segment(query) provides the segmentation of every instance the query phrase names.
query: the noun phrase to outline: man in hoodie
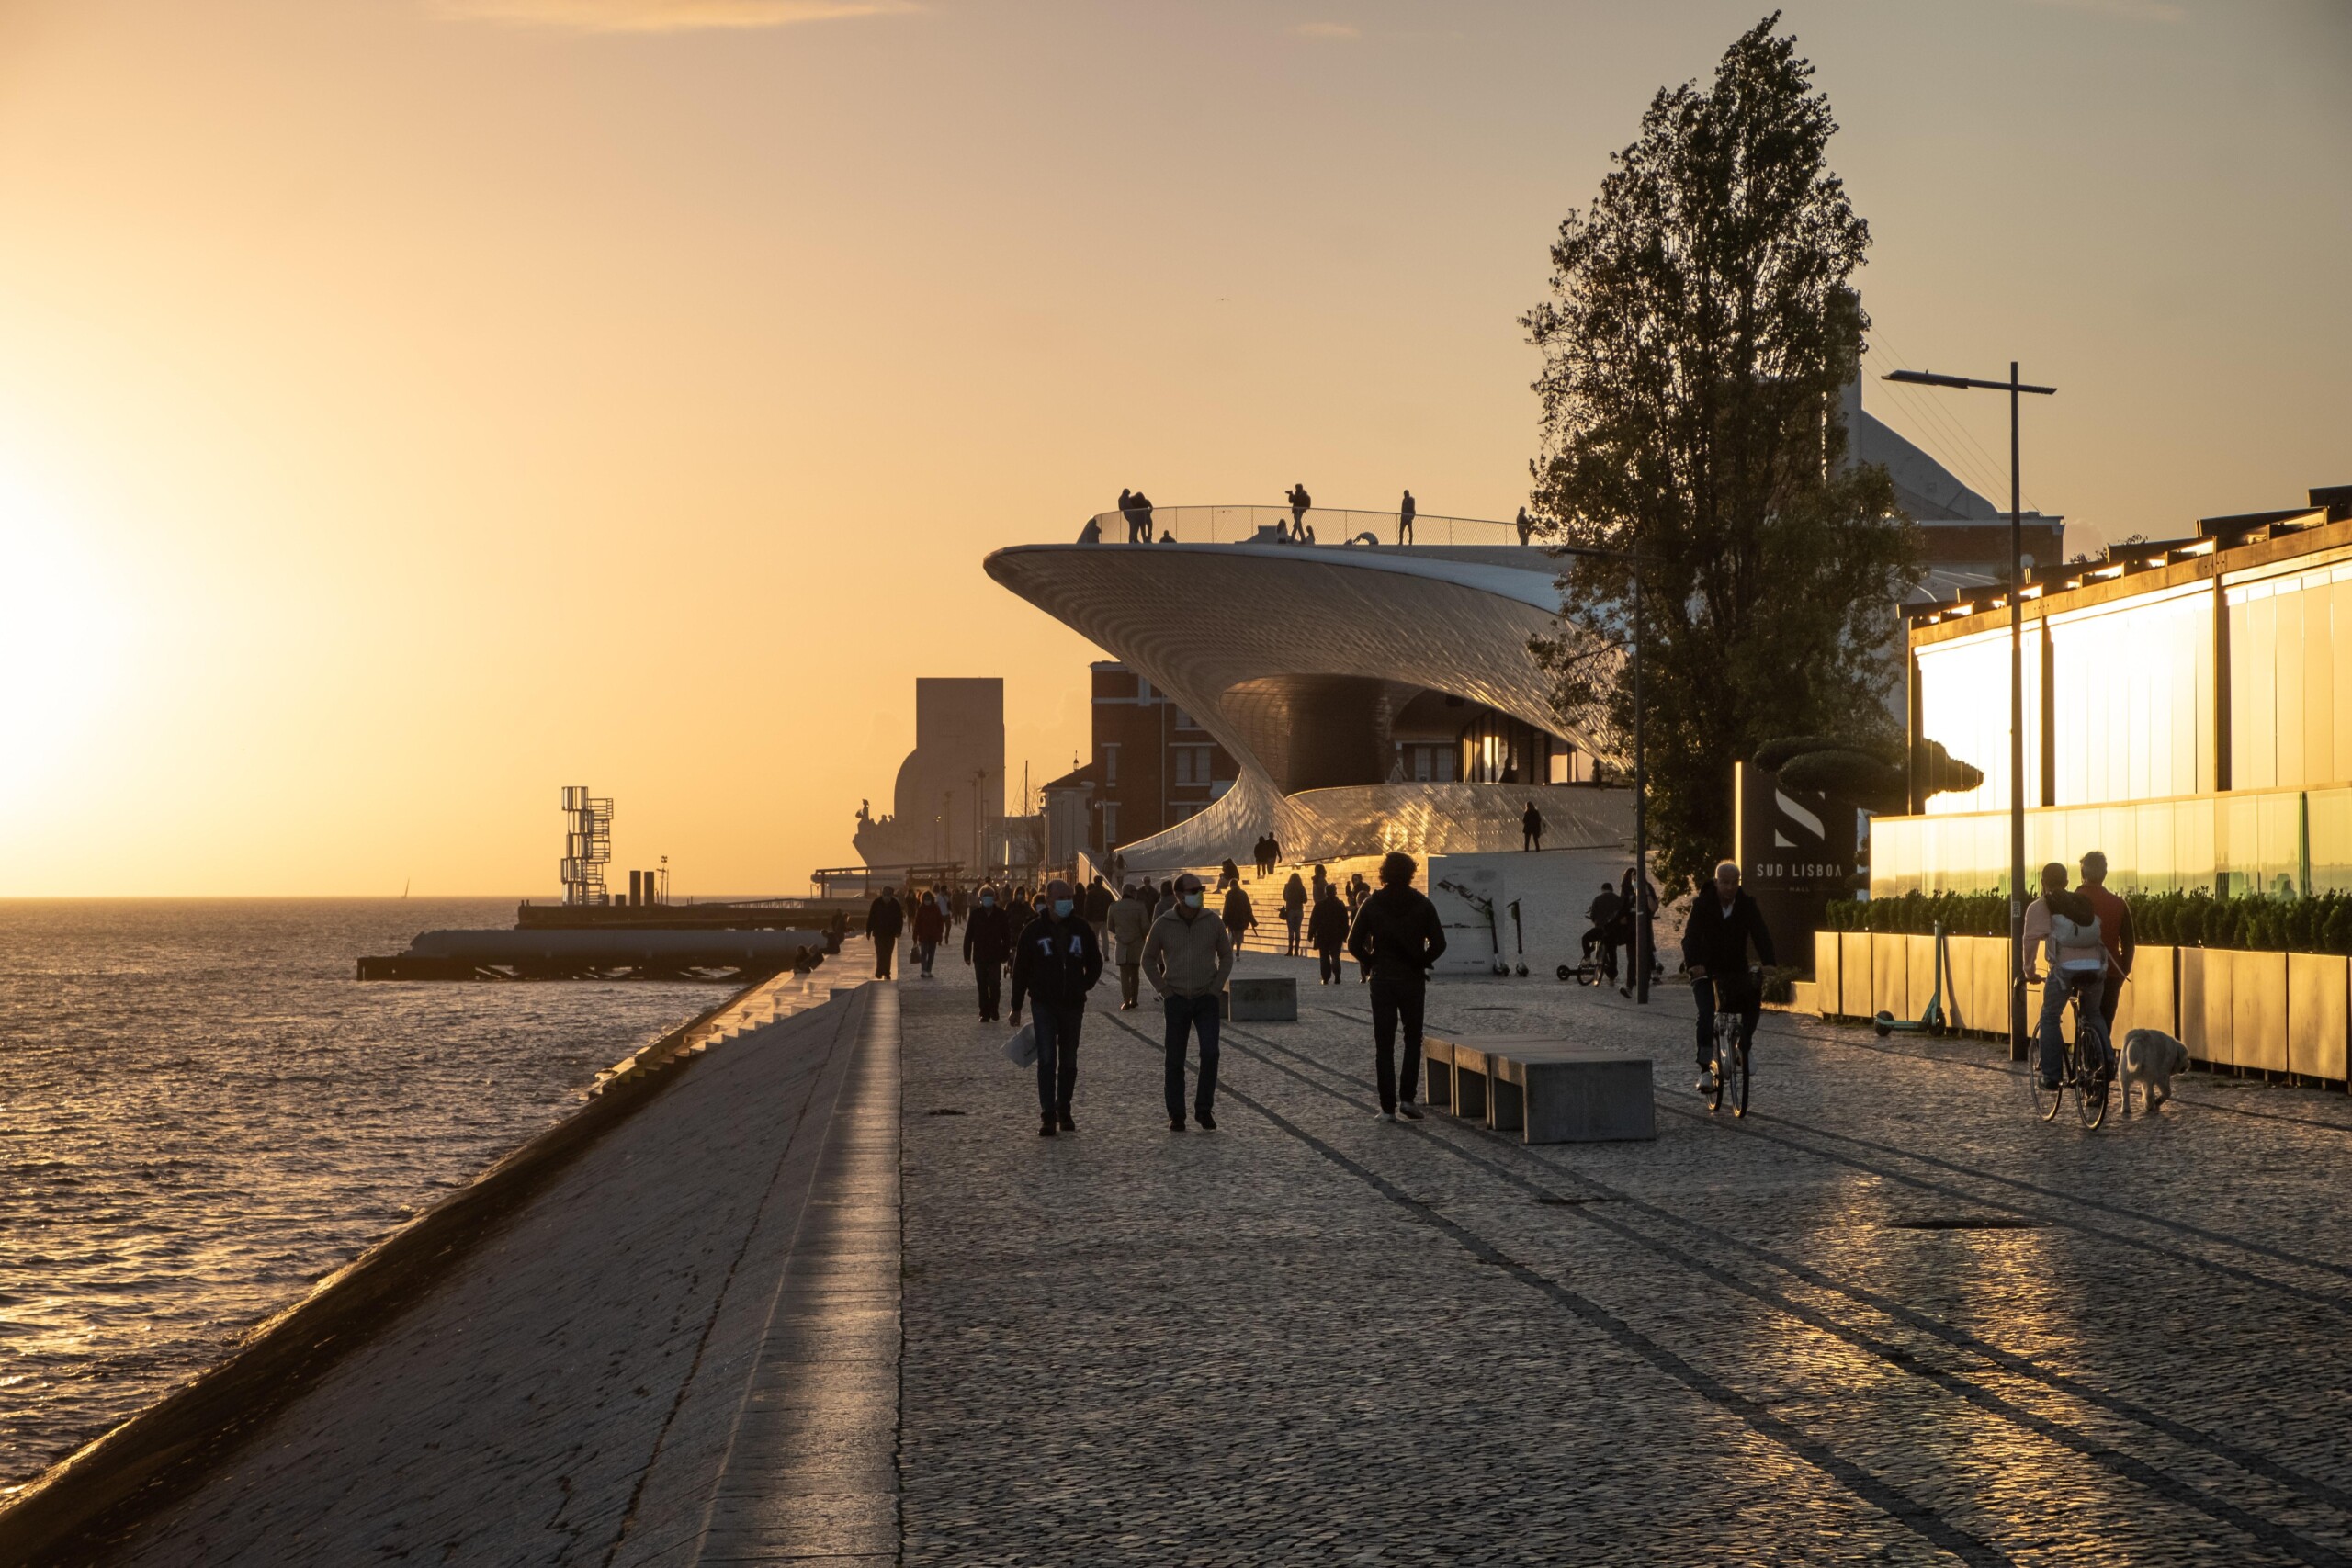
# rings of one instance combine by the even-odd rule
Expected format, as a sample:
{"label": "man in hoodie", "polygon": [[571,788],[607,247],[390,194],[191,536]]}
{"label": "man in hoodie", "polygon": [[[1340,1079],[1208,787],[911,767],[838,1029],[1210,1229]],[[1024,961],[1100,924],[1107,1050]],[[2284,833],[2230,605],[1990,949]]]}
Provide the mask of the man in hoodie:
{"label": "man in hoodie", "polygon": [[1134,1010],[1138,1005],[1140,967],[1143,949],[1152,922],[1150,907],[1135,885],[1129,883],[1110,909],[1106,923],[1119,973],[1122,999],[1119,1010]]}
{"label": "man in hoodie", "polygon": [[2025,979],[2030,984],[2042,980],[2039,963],[2045,958],[2052,964],[2037,1032],[2041,1044],[2040,1069],[2044,1089],[2057,1089],[2063,1060],[2063,1019],[2069,999],[2077,1003],[2077,1040],[2082,1058],[2103,1082],[2112,1077],[2112,1061],[2101,1004],[2109,959],[2095,906],[2080,893],[2069,891],[2064,864],[2053,862],[2041,868],[2042,896],[2027,908],[2023,927]]}
{"label": "man in hoodie", "polygon": [[[1410,886],[1419,865],[1411,856],[1393,852],[1383,860],[1378,872],[1382,886],[1363,901],[1348,943],[1370,980],[1376,1049],[1376,1073],[1382,1121],[1419,1120],[1422,1114],[1416,1107],[1423,1035],[1423,1008],[1428,971],[1446,949],[1446,938],[1433,904]],[[1401,1021],[1405,1042],[1401,1086],[1395,1058],[1396,1035]]]}
{"label": "man in hoodie", "polygon": [[887,886],[869,908],[867,932],[873,942],[876,957],[876,978],[890,978],[892,959],[896,942],[904,925],[904,911],[894,892]]}
{"label": "man in hoodie", "polygon": [[1234,944],[1224,923],[1205,909],[1203,884],[1188,873],[1175,882],[1172,906],[1155,919],[1143,949],[1142,967],[1162,1001],[1165,1021],[1165,1097],[1171,1132],[1185,1130],[1184,1060],[1189,1032],[1198,1034],[1200,1061],[1193,1107],[1193,1118],[1204,1130],[1216,1130],[1213,1111],[1218,1061],[1222,993],[1234,964]]}
{"label": "man in hoodie", "polygon": [[1009,912],[1000,906],[997,889],[983,886],[966,920],[962,952],[966,963],[975,970],[980,1020],[992,1022],[998,1019],[1002,966],[1011,955],[1013,929]]}
{"label": "man in hoodie", "polygon": [[1341,955],[1349,935],[1350,916],[1347,906],[1340,900],[1334,886],[1328,880],[1316,883],[1315,903],[1308,919],[1307,940],[1318,956],[1319,984],[1333,985],[1341,983],[1343,973]]}
{"label": "man in hoodie", "polygon": [[1046,886],[1044,907],[1017,938],[1012,969],[1011,1022],[1017,1027],[1024,999],[1032,1001],[1034,1029],[1038,1049],[1037,1067],[1043,1137],[1075,1129],[1070,1112],[1076,1076],[1076,1056],[1086,994],[1098,981],[1103,966],[1101,947],[1092,927],[1079,909],[1071,884],[1056,878]]}

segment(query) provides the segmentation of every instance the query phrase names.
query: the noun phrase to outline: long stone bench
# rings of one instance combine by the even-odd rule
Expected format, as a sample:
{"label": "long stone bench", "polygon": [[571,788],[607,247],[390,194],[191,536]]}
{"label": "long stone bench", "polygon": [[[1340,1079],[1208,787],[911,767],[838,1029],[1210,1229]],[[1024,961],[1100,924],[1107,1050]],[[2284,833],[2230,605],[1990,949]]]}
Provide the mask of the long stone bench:
{"label": "long stone bench", "polygon": [[1425,1040],[1430,1106],[1498,1131],[1517,1131],[1526,1144],[1648,1139],[1656,1136],[1653,1066],[1648,1056],[1561,1039],[1532,1036],[1474,1036]]}
{"label": "long stone bench", "polygon": [[1298,1016],[1295,979],[1289,976],[1244,976],[1236,975],[1229,979],[1224,1007],[1225,1017],[1236,1021],[1295,1021]]}

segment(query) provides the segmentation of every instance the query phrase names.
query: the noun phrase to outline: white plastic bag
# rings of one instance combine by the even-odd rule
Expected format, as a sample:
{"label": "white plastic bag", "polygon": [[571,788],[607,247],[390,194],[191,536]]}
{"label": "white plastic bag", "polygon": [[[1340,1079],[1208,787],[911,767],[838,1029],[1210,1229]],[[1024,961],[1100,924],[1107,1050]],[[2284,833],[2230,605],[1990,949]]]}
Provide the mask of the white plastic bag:
{"label": "white plastic bag", "polygon": [[1035,1032],[1034,1023],[1023,1025],[1007,1040],[1004,1048],[1005,1058],[1017,1066],[1034,1067],[1039,1058],[1039,1049]]}

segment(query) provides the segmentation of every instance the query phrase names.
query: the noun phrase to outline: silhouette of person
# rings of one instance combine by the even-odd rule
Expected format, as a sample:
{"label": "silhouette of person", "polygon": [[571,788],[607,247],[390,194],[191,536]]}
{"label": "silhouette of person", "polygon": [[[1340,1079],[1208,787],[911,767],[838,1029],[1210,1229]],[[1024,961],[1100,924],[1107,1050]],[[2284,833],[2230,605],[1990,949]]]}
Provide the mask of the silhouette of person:
{"label": "silhouette of person", "polygon": [[1136,491],[1132,501],[1140,542],[1152,543],[1154,530],[1153,503],[1144,492]]}
{"label": "silhouette of person", "polygon": [[1545,826],[1544,820],[1535,802],[1529,800],[1522,817],[1523,852],[1541,851]]}
{"label": "silhouette of person", "polygon": [[1400,546],[1412,542],[1416,506],[1412,494],[1408,489],[1403,492],[1398,516],[1398,542]]}
{"label": "silhouette of person", "polygon": [[1312,504],[1311,497],[1302,483],[1295,485],[1288,493],[1287,500],[1292,510],[1294,518],[1292,533],[1293,537],[1303,537],[1305,530],[1304,518]]}
{"label": "silhouette of person", "polygon": [[1126,538],[1129,543],[1136,542],[1138,516],[1134,496],[1130,491],[1123,488],[1119,495],[1117,508],[1126,526]]}
{"label": "silhouette of person", "polygon": [[1076,542],[1089,545],[1101,542],[1102,531],[1099,519],[1090,516],[1087,520]]}
{"label": "silhouette of person", "polygon": [[1521,505],[1518,510],[1516,524],[1520,546],[1524,547],[1529,545],[1535,525],[1525,506]]}

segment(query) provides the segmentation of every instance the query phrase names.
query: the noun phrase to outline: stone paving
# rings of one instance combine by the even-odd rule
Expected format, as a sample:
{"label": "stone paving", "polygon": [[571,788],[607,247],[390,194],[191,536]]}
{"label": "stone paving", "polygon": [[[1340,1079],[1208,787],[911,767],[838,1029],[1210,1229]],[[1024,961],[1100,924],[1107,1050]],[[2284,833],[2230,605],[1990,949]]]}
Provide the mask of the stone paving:
{"label": "stone paving", "polygon": [[2346,1562],[2352,1548],[2352,1240],[2341,1220],[2352,1108],[2343,1096],[2188,1077],[2174,1108],[2095,1131],[2032,1121],[2025,1084],[1987,1043],[1911,1041],[1770,1014],[1759,1035],[1750,1117],[1710,1117],[1691,1090],[1689,1000],[1668,987],[1651,1009],[1546,980],[1445,982],[1431,989],[1430,1028],[1456,1033],[1561,1033],[1648,1052],[1658,1061],[1659,1136],[1653,1144],[1532,1147],[1439,1116],[1402,1126],[1375,1121],[1365,992],[1314,985],[1313,964],[1250,954],[1247,968],[1300,978],[1301,1021],[1227,1027],[1217,1132],[1169,1133],[1161,1107],[1157,1013],[1089,1012],[1072,1135],[1035,1136],[1034,1077],[1007,1065],[954,964],[934,983],[903,982],[904,1334],[899,1452],[906,1563],[1678,1562]]}

